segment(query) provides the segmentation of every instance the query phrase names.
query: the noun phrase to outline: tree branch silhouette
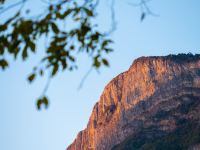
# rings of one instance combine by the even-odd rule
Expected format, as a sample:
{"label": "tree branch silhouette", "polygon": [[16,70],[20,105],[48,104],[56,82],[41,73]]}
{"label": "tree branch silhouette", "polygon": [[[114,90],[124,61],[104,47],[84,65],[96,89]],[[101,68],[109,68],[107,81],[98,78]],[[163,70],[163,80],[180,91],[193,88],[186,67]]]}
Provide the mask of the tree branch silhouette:
{"label": "tree branch silhouette", "polygon": [[159,16],[153,12],[152,11],[149,7],[148,4],[151,0],[139,0],[141,1],[137,3],[129,2],[128,3],[128,4],[134,7],[139,7],[141,11],[141,15],[140,20],[142,21],[147,17],[145,16],[150,15],[155,17]]}
{"label": "tree branch silhouette", "polygon": [[[18,6],[21,6],[14,15],[12,14],[4,23],[0,23],[0,67],[4,70],[9,67],[9,63],[5,56],[11,56],[16,60],[20,55],[23,61],[27,61],[30,55],[37,52],[38,40],[45,36],[45,55],[37,66],[33,68],[33,73],[28,76],[29,83],[32,83],[38,74],[42,76],[45,71],[52,72],[45,86],[42,94],[37,102],[37,108],[40,109],[40,105],[44,104],[48,107],[48,99],[45,95],[50,84],[51,78],[57,74],[61,70],[74,71],[77,67],[77,60],[79,60],[78,54],[87,54],[91,61],[91,67],[87,73],[86,73],[81,81],[78,90],[82,87],[86,79],[93,69],[98,70],[104,66],[109,67],[109,62],[105,57],[113,51],[110,46],[112,42],[110,38],[111,34],[117,29],[117,24],[115,10],[117,0],[109,0],[111,26],[109,30],[107,31],[100,30],[96,25],[94,20],[98,14],[96,10],[101,0],[87,0],[83,1],[67,0],[49,1],[51,0],[39,0],[45,4],[46,9],[40,10],[38,15],[31,16],[27,14],[25,17],[21,12],[25,4],[29,0],[22,0],[8,6],[5,8],[0,9],[0,15],[3,15],[7,11]],[[140,7],[141,9],[141,20],[142,22],[147,14],[156,16],[151,10],[147,3],[151,0],[140,0],[139,4],[129,3],[130,5]],[[65,27],[65,22],[68,18],[73,26],[69,29]],[[0,0],[0,6],[6,6],[6,0]],[[63,27],[60,26],[59,22],[63,22]]]}
{"label": "tree branch silhouette", "polygon": [[9,6],[5,8],[4,7],[2,11],[0,11],[0,15],[13,8],[17,6],[21,5],[23,6],[19,9],[21,10],[22,9],[24,4],[25,4],[25,2],[29,1],[27,0],[24,0],[20,1]]}

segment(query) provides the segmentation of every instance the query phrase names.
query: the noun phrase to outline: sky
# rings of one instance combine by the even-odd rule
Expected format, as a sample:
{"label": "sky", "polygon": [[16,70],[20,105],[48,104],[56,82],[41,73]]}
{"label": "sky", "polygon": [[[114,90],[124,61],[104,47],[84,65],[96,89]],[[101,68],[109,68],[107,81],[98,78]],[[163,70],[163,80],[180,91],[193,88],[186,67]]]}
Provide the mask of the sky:
{"label": "sky", "polygon": [[[47,110],[37,111],[35,106],[36,100],[41,93],[45,85],[47,78],[37,78],[33,84],[29,84],[26,79],[31,72],[33,67],[40,60],[41,56],[44,52],[44,40],[38,41],[38,53],[30,57],[25,63],[20,60],[14,61],[11,58],[9,68],[5,71],[0,71],[0,150],[64,150],[75,138],[78,132],[86,127],[91,112],[94,105],[98,100],[105,86],[109,81],[120,73],[126,71],[135,59],[142,56],[163,55],[183,53],[191,53],[195,54],[200,52],[200,0],[153,0],[148,3],[152,11],[158,15],[157,17],[149,16],[142,22],[140,22],[140,9],[129,5],[128,2],[135,2],[138,0],[116,0],[115,10],[117,23],[117,30],[110,36],[114,41],[112,47],[115,51],[108,56],[110,63],[110,67],[101,69],[100,72],[92,71],[86,80],[82,88],[78,91],[77,89],[83,77],[89,69],[90,63],[85,56],[80,56],[79,70],[72,72],[62,72],[54,77],[47,92],[50,102],[50,106]],[[101,1],[98,7],[98,14],[97,21],[101,29],[106,30],[110,28],[110,21],[109,0],[99,0]],[[32,8],[36,13],[38,9],[42,9],[41,3],[37,0],[31,0],[26,6]],[[12,14],[12,9],[8,14]],[[14,0],[10,0],[12,3]]]}

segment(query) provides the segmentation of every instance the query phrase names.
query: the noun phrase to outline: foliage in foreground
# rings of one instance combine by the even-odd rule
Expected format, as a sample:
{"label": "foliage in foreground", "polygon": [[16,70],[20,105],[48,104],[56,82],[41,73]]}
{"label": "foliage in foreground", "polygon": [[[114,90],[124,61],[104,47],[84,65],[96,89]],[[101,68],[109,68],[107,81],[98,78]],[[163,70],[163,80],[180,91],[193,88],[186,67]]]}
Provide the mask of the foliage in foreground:
{"label": "foliage in foreground", "polygon": [[[0,24],[0,66],[4,71],[9,65],[8,56],[17,59],[20,57],[25,61],[31,54],[37,52],[38,42],[41,38],[45,38],[46,44],[45,56],[41,60],[38,65],[33,68],[33,72],[29,75],[28,80],[31,84],[37,75],[43,76],[46,71],[51,72],[49,78],[51,78],[57,74],[59,70],[67,70],[71,71],[77,68],[77,62],[79,59],[78,54],[87,54],[91,62],[91,68],[99,69],[102,66],[109,66],[109,61],[104,57],[113,50],[109,46],[112,41],[108,38],[108,34],[99,30],[97,24],[93,23],[94,19],[97,15],[96,8],[98,4],[98,0],[93,1],[87,0],[80,2],[73,0],[50,1],[46,4],[46,8],[36,16],[29,16],[31,10],[24,8],[24,5],[30,1],[28,0],[23,0],[11,5],[5,5],[7,4],[5,0],[0,0],[0,15],[2,16],[5,11],[20,6],[18,11],[16,11],[14,15],[9,16],[5,22]],[[44,91],[37,102],[37,106],[44,104],[47,108],[48,103]],[[65,26],[66,21],[70,23],[71,28]],[[45,98],[45,101],[41,100]]]}

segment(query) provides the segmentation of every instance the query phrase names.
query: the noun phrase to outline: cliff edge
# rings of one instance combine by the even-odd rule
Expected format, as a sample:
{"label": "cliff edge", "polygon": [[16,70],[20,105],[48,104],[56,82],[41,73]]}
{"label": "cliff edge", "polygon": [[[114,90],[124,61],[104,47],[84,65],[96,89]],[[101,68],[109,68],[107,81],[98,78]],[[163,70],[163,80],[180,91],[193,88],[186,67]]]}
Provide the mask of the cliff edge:
{"label": "cliff edge", "polygon": [[136,59],[128,70],[114,78],[105,88],[101,96],[99,101],[95,104],[86,129],[79,132],[75,140],[66,150],[130,150],[142,149],[140,150],[157,149],[161,148],[164,149],[192,149],[200,143],[200,55],[184,54],[180,54],[178,55],[173,55],[163,56],[143,57]]}

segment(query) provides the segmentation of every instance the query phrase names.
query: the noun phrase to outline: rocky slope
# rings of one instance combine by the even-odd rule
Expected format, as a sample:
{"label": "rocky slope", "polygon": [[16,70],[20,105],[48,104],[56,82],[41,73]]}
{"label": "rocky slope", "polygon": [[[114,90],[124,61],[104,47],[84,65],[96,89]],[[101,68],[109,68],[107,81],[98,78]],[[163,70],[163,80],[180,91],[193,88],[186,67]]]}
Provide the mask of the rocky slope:
{"label": "rocky slope", "polygon": [[200,55],[182,54],[178,55],[171,55],[163,57],[142,57],[135,60],[129,69],[129,70],[115,77],[105,88],[101,96],[99,101],[95,104],[86,129],[80,132],[75,140],[66,150],[132,150],[139,149],[143,150],[156,149],[195,149],[200,141]]}

